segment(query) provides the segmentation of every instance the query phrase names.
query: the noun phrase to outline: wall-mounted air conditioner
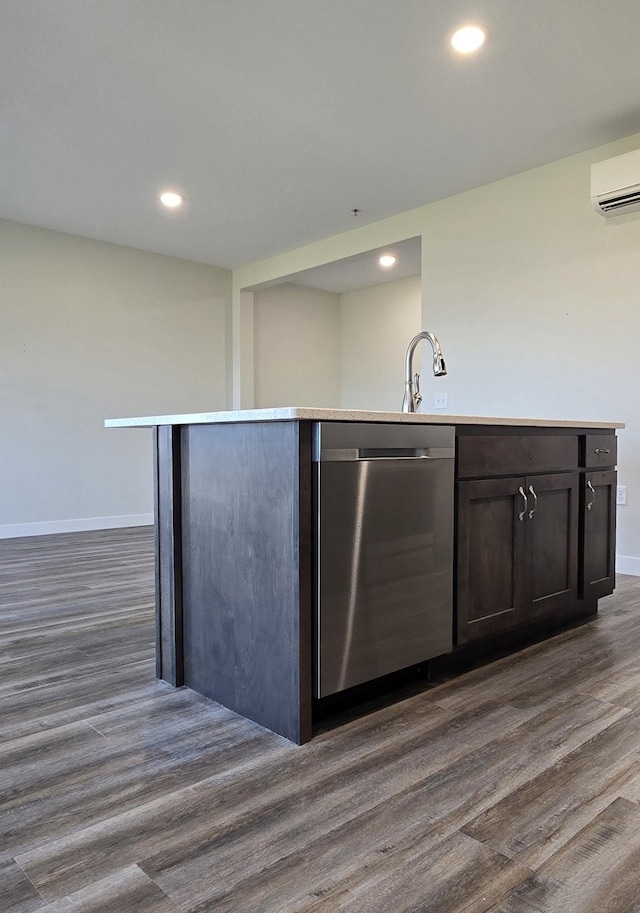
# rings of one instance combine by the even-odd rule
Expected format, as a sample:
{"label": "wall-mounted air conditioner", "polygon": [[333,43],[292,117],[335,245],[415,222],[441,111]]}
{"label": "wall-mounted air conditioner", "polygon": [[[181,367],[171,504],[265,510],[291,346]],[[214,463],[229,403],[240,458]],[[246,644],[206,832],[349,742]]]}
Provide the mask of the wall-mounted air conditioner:
{"label": "wall-mounted air conditioner", "polygon": [[606,217],[640,210],[640,149],[591,165],[591,201],[596,211]]}

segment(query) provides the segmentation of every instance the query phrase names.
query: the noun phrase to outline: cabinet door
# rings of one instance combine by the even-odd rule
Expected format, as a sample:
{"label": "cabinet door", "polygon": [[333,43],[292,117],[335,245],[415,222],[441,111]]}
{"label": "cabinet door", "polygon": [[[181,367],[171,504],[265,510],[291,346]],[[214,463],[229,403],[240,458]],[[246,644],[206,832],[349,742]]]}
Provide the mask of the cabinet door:
{"label": "cabinet door", "polygon": [[528,598],[524,613],[523,622],[533,621],[574,604],[578,594],[578,557],[579,473],[560,473],[529,477],[525,480],[529,506],[526,522],[528,571]]}
{"label": "cabinet door", "polygon": [[525,477],[459,483],[457,513],[458,533],[457,592],[457,640],[458,644],[500,633],[520,623],[526,585],[525,537],[526,527],[525,500],[523,496]]}
{"label": "cabinet door", "polygon": [[582,543],[581,594],[583,599],[597,599],[613,592],[615,584],[615,547],[617,474],[614,470],[583,473],[581,504]]}

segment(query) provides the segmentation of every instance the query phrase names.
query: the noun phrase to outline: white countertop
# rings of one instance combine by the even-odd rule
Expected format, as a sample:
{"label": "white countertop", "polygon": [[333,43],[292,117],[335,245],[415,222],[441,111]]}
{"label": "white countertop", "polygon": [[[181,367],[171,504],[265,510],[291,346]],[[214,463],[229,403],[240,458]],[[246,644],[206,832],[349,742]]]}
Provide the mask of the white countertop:
{"label": "white countertop", "polygon": [[160,425],[179,425],[297,420],[405,423],[459,425],[465,424],[503,426],[582,428],[587,429],[620,429],[625,427],[624,423],[509,417],[454,415],[447,413],[411,413],[300,407],[280,407],[259,409],[188,414],[107,419],[104,426],[108,428],[149,427]]}

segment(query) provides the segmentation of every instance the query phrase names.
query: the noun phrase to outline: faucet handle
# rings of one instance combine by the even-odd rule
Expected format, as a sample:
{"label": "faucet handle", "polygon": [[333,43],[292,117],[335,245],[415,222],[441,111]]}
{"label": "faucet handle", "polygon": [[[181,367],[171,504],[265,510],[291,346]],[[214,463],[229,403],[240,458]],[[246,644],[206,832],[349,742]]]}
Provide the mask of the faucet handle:
{"label": "faucet handle", "polygon": [[422,401],[422,396],[420,392],[419,385],[419,380],[420,376],[417,372],[414,377],[413,386],[413,401],[417,411]]}

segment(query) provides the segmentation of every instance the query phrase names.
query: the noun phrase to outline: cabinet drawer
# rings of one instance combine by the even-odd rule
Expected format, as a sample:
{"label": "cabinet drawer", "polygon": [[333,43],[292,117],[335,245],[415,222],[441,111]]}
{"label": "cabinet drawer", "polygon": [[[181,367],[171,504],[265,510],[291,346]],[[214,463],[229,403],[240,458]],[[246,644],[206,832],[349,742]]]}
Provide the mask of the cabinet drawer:
{"label": "cabinet drawer", "polygon": [[597,434],[585,435],[585,448],[583,465],[588,468],[609,467],[614,467],[617,463],[617,439],[615,435]]}
{"label": "cabinet drawer", "polygon": [[457,464],[458,478],[478,478],[507,475],[523,475],[540,472],[557,472],[578,469],[578,435],[545,435],[471,435],[458,437]]}

